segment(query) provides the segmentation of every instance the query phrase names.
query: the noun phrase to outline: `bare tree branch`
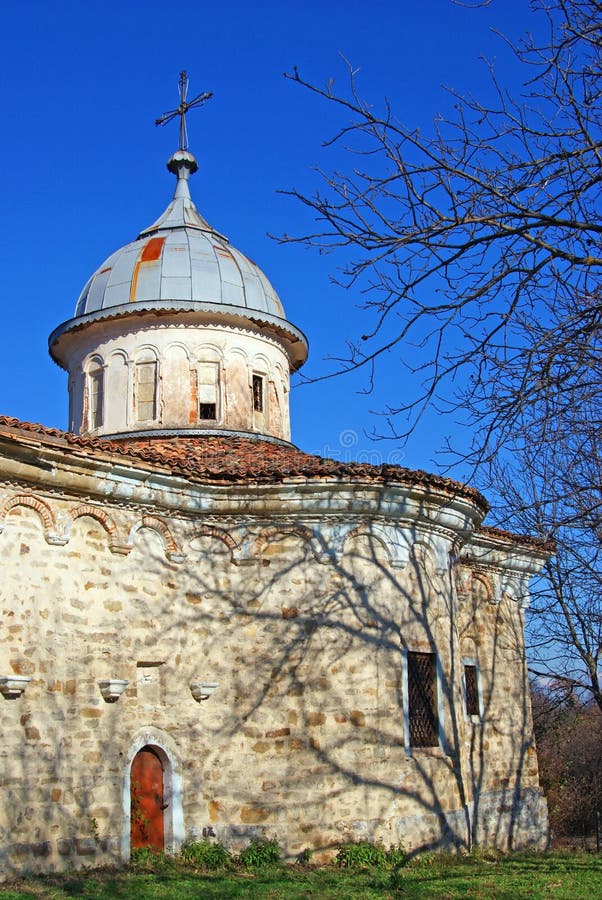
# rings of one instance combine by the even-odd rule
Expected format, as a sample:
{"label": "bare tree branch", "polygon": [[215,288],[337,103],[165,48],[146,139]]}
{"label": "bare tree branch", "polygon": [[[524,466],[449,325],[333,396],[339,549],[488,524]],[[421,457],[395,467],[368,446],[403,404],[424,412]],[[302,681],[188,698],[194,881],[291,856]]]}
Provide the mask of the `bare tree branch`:
{"label": "bare tree branch", "polygon": [[[294,70],[287,77],[339,110],[346,120],[324,146],[345,145],[351,162],[346,172],[320,172],[324,188],[309,196],[294,190],[288,192],[313,214],[314,228],[298,235],[280,238],[341,255],[345,266],[338,282],[360,297],[367,321],[362,334],[349,340],[348,352],[338,358],[337,373],[364,368],[372,373],[384,353],[412,344],[418,355],[414,395],[393,398],[384,412],[399,438],[407,437],[430,403],[439,400],[470,410],[474,431],[473,460],[490,460],[520,420],[526,407],[535,405],[567,377],[577,379],[600,349],[600,318],[602,135],[600,92],[602,5],[598,0],[532,0],[547,24],[547,40],[537,45],[530,36],[513,50],[525,72],[524,95],[515,99],[498,82],[490,65],[494,103],[453,93],[455,118],[437,117],[429,135],[401,123],[386,100],[380,111],[361,97],[354,68],[347,62],[349,87],[346,93],[335,93],[332,80],[323,89]],[[469,386],[458,395],[455,385],[462,380]]]}

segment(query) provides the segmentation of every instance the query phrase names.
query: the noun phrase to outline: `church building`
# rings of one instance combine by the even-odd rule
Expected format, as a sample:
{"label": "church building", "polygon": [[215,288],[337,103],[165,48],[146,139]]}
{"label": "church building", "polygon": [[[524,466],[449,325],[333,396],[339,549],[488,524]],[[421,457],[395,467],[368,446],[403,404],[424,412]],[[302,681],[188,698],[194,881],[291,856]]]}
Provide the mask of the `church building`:
{"label": "church building", "polygon": [[290,442],[289,378],[305,362],[309,348],[303,332],[289,320],[266,274],[206,221],[191,199],[189,183],[198,166],[184,138],[167,164],[176,181],[173,199],[156,221],[100,265],[81,292],[72,317],[49,336],[50,356],[68,373],[69,431],[0,417],[0,551],[3,562],[0,602],[0,878],[128,861],[132,848],[147,846],[175,853],[186,841],[215,837],[236,850],[255,837],[275,837],[290,860],[309,847],[317,860],[329,858],[344,841],[367,840],[414,849],[545,846],[547,835],[546,804],[539,785],[524,647],[524,616],[531,580],[547,556],[541,542],[484,526],[487,502],[476,490],[446,478],[396,466],[344,463],[307,454]]}

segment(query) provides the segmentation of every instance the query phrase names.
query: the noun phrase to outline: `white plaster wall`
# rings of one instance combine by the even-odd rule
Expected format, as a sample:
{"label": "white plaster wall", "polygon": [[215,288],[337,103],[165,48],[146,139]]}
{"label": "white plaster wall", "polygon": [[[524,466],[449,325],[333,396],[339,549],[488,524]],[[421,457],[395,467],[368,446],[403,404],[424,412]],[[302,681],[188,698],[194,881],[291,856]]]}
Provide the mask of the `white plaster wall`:
{"label": "white plaster wall", "polygon": [[[284,346],[274,337],[258,329],[212,324],[184,323],[180,317],[148,317],[100,323],[78,334],[73,341],[69,361],[70,431],[100,436],[126,432],[178,428],[209,428],[254,432],[290,440],[290,425],[288,395],[290,388],[289,361]],[[157,360],[157,399],[155,420],[137,421],[134,398],[136,362],[142,357]],[[208,361],[217,363],[219,371],[219,390],[216,421],[200,420],[197,387],[197,366]],[[102,426],[91,431],[88,413],[86,374],[93,360],[102,365],[105,373]],[[252,393],[253,373],[264,376],[264,413],[253,411]]]}

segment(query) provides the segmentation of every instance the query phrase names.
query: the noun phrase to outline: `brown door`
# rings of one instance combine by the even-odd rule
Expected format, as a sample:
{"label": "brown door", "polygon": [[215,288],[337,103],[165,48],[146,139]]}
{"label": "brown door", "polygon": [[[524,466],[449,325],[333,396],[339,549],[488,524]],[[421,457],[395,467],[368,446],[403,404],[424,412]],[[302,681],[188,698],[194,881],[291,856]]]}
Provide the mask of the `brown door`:
{"label": "brown door", "polygon": [[164,847],[164,823],[163,770],[162,763],[156,752],[148,745],[139,751],[132,762],[130,787],[131,803],[131,849],[146,847],[162,851]]}

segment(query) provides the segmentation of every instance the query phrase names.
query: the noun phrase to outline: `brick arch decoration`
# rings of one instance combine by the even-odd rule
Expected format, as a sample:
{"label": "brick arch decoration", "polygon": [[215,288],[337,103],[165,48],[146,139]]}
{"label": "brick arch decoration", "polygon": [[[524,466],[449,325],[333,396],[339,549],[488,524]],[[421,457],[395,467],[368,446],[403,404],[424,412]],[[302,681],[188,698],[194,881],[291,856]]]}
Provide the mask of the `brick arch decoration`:
{"label": "brick arch decoration", "polygon": [[147,527],[157,532],[161,537],[163,541],[166,555],[169,560],[175,562],[179,562],[183,561],[185,557],[181,552],[168,526],[165,521],[158,517],[150,515],[143,515],[140,521],[134,525],[130,532],[129,543],[130,547],[133,546],[133,535],[143,527]]}
{"label": "brick arch decoration", "polygon": [[479,584],[481,587],[481,595],[476,598],[480,600],[482,599],[495,604],[499,599],[496,595],[491,577],[481,572],[473,572],[470,577],[468,585],[468,590],[469,596],[475,590],[479,590]]}
{"label": "brick arch decoration", "polygon": [[93,518],[101,524],[109,538],[109,549],[115,553],[119,553],[124,555],[130,552],[131,548],[127,541],[120,539],[117,527],[111,516],[104,510],[89,504],[81,504],[68,512],[71,523],[80,517],[87,516]]}
{"label": "brick arch decoration", "polygon": [[385,537],[376,530],[371,530],[365,525],[360,524],[350,529],[344,538],[343,551],[346,548],[348,541],[358,537],[366,537],[379,543],[386,555],[388,563],[392,564],[391,549]]}
{"label": "brick arch decoration", "polygon": [[418,561],[423,557],[425,558],[429,565],[433,566],[433,570],[437,570],[437,562],[434,550],[430,543],[423,538],[419,539],[412,544],[410,552],[411,557]]}
{"label": "brick arch decoration", "polygon": [[60,536],[57,531],[56,519],[52,510],[46,503],[34,495],[26,494],[21,494],[13,497],[5,502],[0,513],[0,532],[4,527],[4,523],[11,510],[19,506],[23,506],[33,509],[38,515],[43,525],[45,538],[48,543],[53,544],[65,544],[67,539]]}
{"label": "brick arch decoration", "polygon": [[298,524],[284,524],[271,526],[264,528],[253,543],[253,554],[257,556],[261,554],[275,535],[296,535],[309,544],[314,555],[319,559],[323,551],[321,547],[319,547],[317,538],[314,532],[309,527]]}
{"label": "brick arch decoration", "polygon": [[194,532],[190,537],[190,542],[199,537],[210,537],[219,540],[227,546],[231,553],[231,559],[233,556],[234,552],[239,549],[239,545],[233,537],[227,532],[214,526],[204,525],[194,531]]}

